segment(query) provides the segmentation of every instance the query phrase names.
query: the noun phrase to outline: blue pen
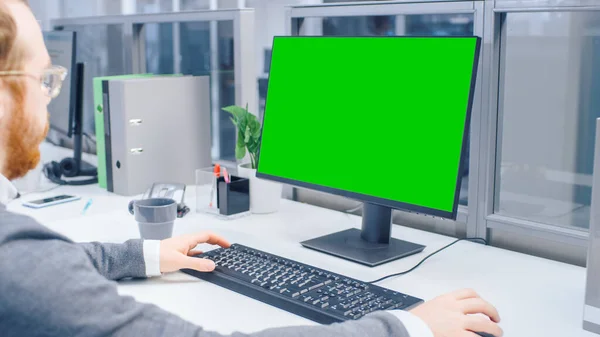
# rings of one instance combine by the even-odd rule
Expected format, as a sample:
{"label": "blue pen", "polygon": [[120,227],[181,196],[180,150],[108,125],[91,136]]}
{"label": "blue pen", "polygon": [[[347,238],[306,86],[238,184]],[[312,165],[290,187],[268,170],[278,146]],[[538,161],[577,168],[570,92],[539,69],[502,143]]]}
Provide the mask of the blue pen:
{"label": "blue pen", "polygon": [[91,205],[93,201],[91,198],[87,201],[87,202],[82,211],[82,215],[85,215],[86,212]]}

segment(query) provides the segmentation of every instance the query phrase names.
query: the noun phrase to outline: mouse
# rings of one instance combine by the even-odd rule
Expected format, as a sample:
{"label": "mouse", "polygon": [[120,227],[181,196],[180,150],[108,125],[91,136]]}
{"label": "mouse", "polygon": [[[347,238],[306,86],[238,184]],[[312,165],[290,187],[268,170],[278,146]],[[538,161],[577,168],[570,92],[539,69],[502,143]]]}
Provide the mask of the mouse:
{"label": "mouse", "polygon": [[483,332],[476,332],[474,333],[482,337],[495,337],[494,335]]}

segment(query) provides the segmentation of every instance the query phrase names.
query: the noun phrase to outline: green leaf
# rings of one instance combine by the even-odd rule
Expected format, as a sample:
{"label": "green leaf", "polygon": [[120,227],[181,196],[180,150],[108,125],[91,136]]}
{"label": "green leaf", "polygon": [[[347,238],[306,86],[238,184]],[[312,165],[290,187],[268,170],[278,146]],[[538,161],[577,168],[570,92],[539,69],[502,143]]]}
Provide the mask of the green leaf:
{"label": "green leaf", "polygon": [[240,131],[238,131],[237,136],[237,145],[245,145],[245,142],[243,141],[244,137],[243,133]]}
{"label": "green leaf", "polygon": [[246,154],[246,146],[242,137],[238,134],[238,135],[235,152],[236,158],[239,160],[243,159]]}
{"label": "green leaf", "polygon": [[241,160],[245,157],[246,153],[246,148],[244,147],[236,147],[235,152],[236,159]]}
{"label": "green leaf", "polygon": [[248,120],[247,115],[243,115],[238,121],[237,125],[238,131],[239,132],[242,134],[244,134],[248,124]]}
{"label": "green leaf", "polygon": [[257,155],[259,147],[261,132],[261,125],[256,116],[252,114],[248,111],[248,103],[245,108],[233,105],[221,108],[232,115],[231,120],[233,124],[237,129],[236,156],[237,159],[242,160],[248,152],[253,162]]}
{"label": "green leaf", "polygon": [[261,126],[257,119],[254,119],[254,120],[251,127],[252,131],[252,135],[254,139],[258,139],[260,137],[261,133]]}
{"label": "green leaf", "polygon": [[252,135],[254,139],[259,139],[261,135],[261,130],[260,126],[256,128],[254,129],[256,130],[254,130]]}
{"label": "green leaf", "polygon": [[247,145],[249,143],[250,139],[250,138],[252,134],[250,130],[250,125],[247,125],[245,130],[244,137],[244,141]]}
{"label": "green leaf", "polygon": [[252,154],[256,155],[258,151],[258,142],[254,142],[252,143],[247,145],[248,152]]}
{"label": "green leaf", "polygon": [[221,109],[227,112],[228,112],[233,115],[236,120],[242,119],[244,115],[248,113],[244,108],[238,106],[232,105],[234,106],[228,106]]}

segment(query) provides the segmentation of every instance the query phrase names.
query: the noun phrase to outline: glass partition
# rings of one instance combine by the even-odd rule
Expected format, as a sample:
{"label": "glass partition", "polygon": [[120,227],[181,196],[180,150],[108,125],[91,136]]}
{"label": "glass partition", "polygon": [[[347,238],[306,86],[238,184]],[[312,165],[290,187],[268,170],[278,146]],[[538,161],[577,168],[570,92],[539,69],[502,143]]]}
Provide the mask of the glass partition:
{"label": "glass partition", "polygon": [[173,23],[153,23],[144,25],[145,45],[146,72],[154,74],[171,74],[175,73],[174,63],[175,64],[173,33]]}
{"label": "glass partition", "polygon": [[[235,69],[233,21],[220,21],[216,22],[198,22],[180,23],[181,51],[180,57],[181,73],[186,75],[211,76],[211,85],[218,90],[213,90],[211,100],[213,115],[213,129],[219,130],[217,135],[219,147],[216,157],[222,160],[235,161],[235,151],[236,131],[229,114],[220,108],[236,104],[235,97]],[[212,42],[216,47],[211,51],[211,25],[216,28],[216,41]]]}
{"label": "glass partition", "polygon": [[[224,112],[221,107],[235,104],[235,86],[233,21],[222,21],[144,24],[146,72],[156,74],[167,74],[180,73],[184,75],[205,76],[211,77],[212,92],[211,96],[212,114],[213,118],[212,125],[213,133],[217,140],[216,144],[220,144],[219,148],[213,149],[215,159],[230,161],[235,161],[235,148],[236,132],[228,113]],[[216,37],[215,46],[211,51],[211,25],[216,31]],[[176,28],[178,28],[178,33],[174,34]],[[174,53],[179,51],[177,57]]]}
{"label": "glass partition", "polygon": [[600,12],[538,12],[534,13],[507,13],[504,22],[505,28],[503,37],[502,70],[503,76],[500,80],[498,150],[495,213],[509,217],[565,227],[585,229],[589,226],[596,118],[600,117],[600,50]]}

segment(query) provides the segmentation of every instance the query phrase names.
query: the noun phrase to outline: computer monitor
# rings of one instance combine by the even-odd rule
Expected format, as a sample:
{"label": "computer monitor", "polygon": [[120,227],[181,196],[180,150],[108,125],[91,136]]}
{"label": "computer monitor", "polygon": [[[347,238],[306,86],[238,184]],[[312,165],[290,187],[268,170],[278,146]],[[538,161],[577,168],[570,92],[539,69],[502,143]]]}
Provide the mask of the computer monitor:
{"label": "computer monitor", "polygon": [[357,199],[363,202],[362,230],[352,229],[303,242],[304,246],[367,265],[374,266],[422,251],[424,246],[391,238],[392,209],[456,220],[468,128],[474,94],[480,43],[479,37],[287,37],[274,38],[270,73],[257,168],[257,177]]}
{"label": "computer monitor", "polygon": [[52,129],[57,131],[62,134],[71,137],[73,130],[74,119],[76,106],[76,91],[71,89],[75,86],[76,77],[73,73],[76,69],[76,33],[69,31],[47,31],[43,33],[45,43],[53,65],[59,65],[64,67],[68,70],[68,74],[62,86],[60,95],[51,101],[48,107],[50,118],[50,125]]}
{"label": "computer monitor", "polygon": [[[97,169],[92,165],[82,160],[83,113],[84,71],[84,63],[76,63],[76,33],[71,31],[47,31],[43,33],[45,43],[53,65],[59,65],[64,67],[69,71],[63,83],[60,94],[49,103],[50,128],[70,138],[73,137],[73,147],[74,153],[73,157],[65,158],[59,162],[47,164],[52,168],[47,175],[50,180],[58,184],[77,185],[97,184]],[[62,180],[63,176],[68,178],[81,177],[92,177],[92,178],[69,180]]]}

